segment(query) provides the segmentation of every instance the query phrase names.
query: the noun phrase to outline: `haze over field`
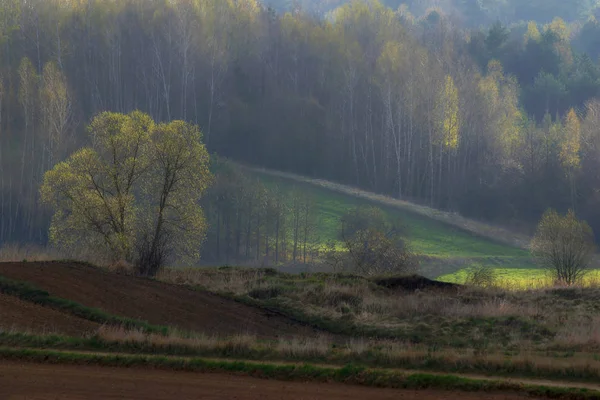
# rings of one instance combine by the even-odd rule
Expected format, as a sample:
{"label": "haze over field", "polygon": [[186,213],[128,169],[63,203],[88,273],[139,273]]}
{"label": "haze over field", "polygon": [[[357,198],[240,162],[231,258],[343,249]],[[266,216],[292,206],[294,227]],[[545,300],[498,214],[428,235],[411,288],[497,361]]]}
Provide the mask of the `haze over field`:
{"label": "haze over field", "polygon": [[[2,85],[0,155],[0,243],[47,243],[51,211],[39,204],[39,189],[44,172],[90,141],[85,128],[100,111],[128,112],[138,108],[158,122],[179,119],[199,125],[207,151],[250,164],[339,182],[508,227],[530,235],[545,209],[552,207],[564,212],[571,207],[594,228],[600,227],[597,169],[600,74],[598,28],[593,2],[531,4],[533,14],[525,5],[499,1],[432,4],[407,4],[410,15],[396,4],[362,1],[320,3],[336,11],[325,18],[311,13],[309,2],[291,14],[275,13],[254,0],[151,1],[89,2],[84,6],[71,2],[5,0],[2,4]],[[450,10],[487,11],[489,17],[468,17],[480,23],[459,22]]]}
{"label": "haze over field", "polygon": [[543,398],[585,400],[600,398],[600,268],[596,236],[600,223],[600,0],[0,0],[0,397],[58,396],[94,398],[173,398],[199,395],[255,399],[316,397],[331,398]]}

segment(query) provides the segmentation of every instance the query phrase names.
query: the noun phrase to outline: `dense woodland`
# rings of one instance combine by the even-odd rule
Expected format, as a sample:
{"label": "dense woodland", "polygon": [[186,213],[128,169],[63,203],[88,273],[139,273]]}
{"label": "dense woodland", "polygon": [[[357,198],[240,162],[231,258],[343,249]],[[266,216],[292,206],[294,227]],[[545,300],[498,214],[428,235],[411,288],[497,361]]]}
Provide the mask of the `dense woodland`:
{"label": "dense woodland", "polygon": [[[389,8],[376,1],[351,1],[325,16],[297,7],[285,15],[254,0],[1,0],[0,9],[0,242],[46,242],[50,214],[39,203],[39,189],[44,172],[87,142],[86,127],[91,117],[102,111],[128,112],[138,108],[159,121],[182,119],[200,126],[209,151],[241,162],[333,180],[494,222],[527,228],[534,225],[547,207],[573,208],[596,229],[600,229],[600,107],[600,26],[588,3],[586,16],[563,15],[564,1],[538,19],[545,21],[550,13],[565,16],[547,23],[493,24],[486,27],[472,27],[439,8],[413,15],[404,8]],[[209,213],[212,231],[238,225],[239,235],[227,237],[228,243],[247,241],[228,252],[251,252],[255,246],[271,252],[257,228],[243,231],[232,210],[221,207],[221,214]],[[223,240],[232,233],[221,231],[207,240]],[[270,232],[275,230],[276,222],[269,220]],[[211,258],[225,257],[214,250]]]}
{"label": "dense woodland", "polygon": [[[511,24],[526,21],[535,21],[543,23],[550,23],[557,16],[569,22],[585,20],[599,8],[600,3],[596,0],[572,0],[568,1],[554,0],[531,0],[527,1],[517,0],[381,0],[382,4],[395,10],[399,10],[404,14],[409,13],[420,16],[427,13],[429,9],[434,8],[440,9],[447,15],[463,25],[471,27],[479,27],[489,25],[497,21],[507,24]],[[266,4],[271,6],[276,10],[284,12],[298,10],[319,15],[326,15],[349,1],[347,0],[265,0]]]}

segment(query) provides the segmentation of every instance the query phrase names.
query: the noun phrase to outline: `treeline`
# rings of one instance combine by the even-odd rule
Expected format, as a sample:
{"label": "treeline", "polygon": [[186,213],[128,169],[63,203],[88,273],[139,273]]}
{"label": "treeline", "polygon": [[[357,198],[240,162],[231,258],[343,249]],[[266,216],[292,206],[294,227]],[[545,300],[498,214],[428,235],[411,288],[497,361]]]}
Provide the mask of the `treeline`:
{"label": "treeline", "polygon": [[547,113],[553,118],[559,118],[567,114],[570,108],[574,108],[584,114],[584,108],[587,101],[600,95],[600,66],[597,61],[600,54],[600,24],[593,18],[583,26],[567,25],[562,19],[556,19],[547,25],[539,25],[534,22],[509,28],[497,22],[486,30],[474,32],[470,38],[469,51],[483,71],[492,60],[497,60],[503,65],[505,73],[515,77],[521,89],[521,104],[526,113],[540,123]]}
{"label": "treeline", "polygon": [[[514,57],[506,56],[514,37],[498,27],[480,33],[465,30],[439,12],[430,12],[421,19],[386,7],[376,1],[353,1],[337,9],[327,20],[302,12],[278,14],[255,0],[0,0],[0,241],[46,242],[49,214],[39,206],[38,190],[43,171],[85,143],[84,127],[91,117],[104,110],[127,112],[139,108],[158,121],[184,120],[200,125],[210,152],[255,165],[329,179],[493,221],[535,223],[548,206],[561,210],[572,207],[596,229],[600,223],[600,179],[597,175],[600,145],[598,92],[586,83],[598,73],[596,61],[579,62],[560,20],[540,27],[513,43],[524,43]],[[233,209],[250,205],[221,204],[222,220],[208,212],[215,236],[209,235],[214,255],[229,254],[231,258],[273,256],[274,213],[255,214],[260,200],[252,200],[252,217],[238,218]],[[573,78],[568,97],[561,90],[536,93],[539,87],[553,87],[560,76]],[[532,65],[522,74],[514,72],[525,56]],[[538,45],[544,58],[530,53]],[[286,247],[285,259],[294,258]]]}
{"label": "treeline", "polygon": [[312,263],[318,257],[320,245],[316,203],[311,194],[298,188],[287,190],[281,189],[275,181],[268,185],[251,174],[246,173],[243,169],[226,161],[216,159],[213,163],[215,174],[215,182],[203,200],[203,205],[209,226],[207,239],[202,248],[202,260],[206,263],[248,263],[266,265],[276,265],[290,263]]}
{"label": "treeline", "polygon": [[[600,3],[596,0],[572,0],[568,1],[554,0],[531,0],[527,1],[517,0],[443,0],[382,0],[383,4],[395,10],[400,8],[404,11],[420,17],[433,8],[437,8],[464,25],[478,27],[492,24],[497,21],[507,24],[516,23],[523,21],[535,21],[543,23],[549,22],[556,17],[569,21],[584,21],[591,15],[598,11]],[[265,0],[266,4],[272,5],[279,11],[291,11],[295,9],[301,9],[308,12],[323,14],[335,9],[352,0]]]}

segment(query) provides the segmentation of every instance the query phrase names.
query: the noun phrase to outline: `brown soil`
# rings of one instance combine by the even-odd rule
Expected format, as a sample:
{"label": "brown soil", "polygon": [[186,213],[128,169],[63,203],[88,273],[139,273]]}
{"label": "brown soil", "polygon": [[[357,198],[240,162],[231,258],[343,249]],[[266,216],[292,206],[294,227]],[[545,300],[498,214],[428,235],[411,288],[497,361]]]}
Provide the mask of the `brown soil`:
{"label": "brown soil", "polygon": [[251,334],[266,338],[295,335],[314,335],[317,331],[274,313],[244,305],[216,295],[151,280],[114,274],[100,269],[77,263],[50,262],[0,263],[0,275],[13,280],[29,282],[39,288],[47,291],[52,295],[74,301],[89,307],[99,308],[113,314],[143,320],[152,324],[173,326],[181,329],[220,335]]}
{"label": "brown soil", "polygon": [[346,385],[272,381],[240,376],[216,374],[202,374],[135,369],[122,369],[75,366],[58,366],[31,364],[8,363],[0,361],[0,398],[7,399],[49,400],[111,399],[121,398],[153,400],[172,399],[187,399],[290,400],[298,399],[359,400],[365,399],[376,400],[436,400],[460,398],[466,400],[518,400],[526,397],[513,394],[471,393],[424,390],[420,391],[406,390],[377,389]]}
{"label": "brown soil", "polygon": [[74,316],[63,314],[57,311],[20,300],[10,296],[0,294],[0,328],[8,330],[14,329],[20,331],[26,331],[41,334],[55,333],[59,334],[79,336],[94,332],[99,328],[98,324]]}

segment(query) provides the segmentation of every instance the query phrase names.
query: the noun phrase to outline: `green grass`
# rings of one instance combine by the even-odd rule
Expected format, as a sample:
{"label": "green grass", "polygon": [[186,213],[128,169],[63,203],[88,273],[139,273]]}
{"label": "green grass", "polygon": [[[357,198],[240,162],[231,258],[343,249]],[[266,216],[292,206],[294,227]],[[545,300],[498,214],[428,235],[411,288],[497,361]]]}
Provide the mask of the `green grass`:
{"label": "green grass", "polygon": [[4,277],[0,276],[0,293],[17,297],[21,300],[30,302],[47,307],[79,317],[94,322],[102,324],[126,326],[127,327],[141,329],[147,332],[153,332],[166,334],[169,328],[148,324],[147,322],[109,314],[102,310],[85,306],[73,301],[53,296],[46,291],[40,289],[28,283],[11,280]]}
{"label": "green grass", "polygon": [[[496,277],[496,284],[500,287],[507,289],[513,289],[517,290],[528,289],[539,289],[553,286],[554,282],[552,277],[547,270],[538,268],[495,268]],[[466,281],[469,270],[467,267],[454,273],[443,275],[437,278],[441,281],[462,284]],[[599,286],[600,282],[600,270],[592,270],[584,279],[583,285]]]}
{"label": "green grass", "polygon": [[533,266],[528,252],[520,248],[499,242],[466,230],[414,212],[409,209],[380,203],[375,201],[339,192],[320,186],[265,174],[257,173],[265,184],[272,187],[276,184],[285,191],[291,191],[295,188],[312,195],[316,202],[319,223],[317,236],[320,244],[338,240],[339,224],[340,219],[348,209],[361,205],[378,206],[392,218],[401,220],[406,230],[407,239],[413,251],[425,257],[425,275],[435,277],[446,272],[452,272],[460,268],[466,262],[480,262],[518,268],[525,268]]}
{"label": "green grass", "polygon": [[46,350],[0,348],[0,358],[4,359],[45,363],[50,364],[93,365],[116,367],[145,367],[175,371],[240,373],[265,379],[275,379],[289,381],[337,382],[372,387],[411,389],[431,389],[496,392],[515,392],[531,396],[539,396],[558,399],[591,399],[600,397],[600,392],[579,388],[555,387],[539,385],[528,385],[506,381],[467,378],[449,375],[418,373],[411,373],[396,370],[374,369],[351,365],[340,367],[311,365],[279,364],[204,359],[198,358],[184,358],[160,356],[112,354],[96,354]]}

